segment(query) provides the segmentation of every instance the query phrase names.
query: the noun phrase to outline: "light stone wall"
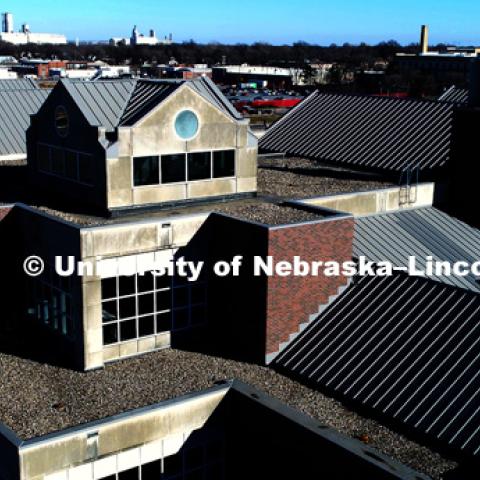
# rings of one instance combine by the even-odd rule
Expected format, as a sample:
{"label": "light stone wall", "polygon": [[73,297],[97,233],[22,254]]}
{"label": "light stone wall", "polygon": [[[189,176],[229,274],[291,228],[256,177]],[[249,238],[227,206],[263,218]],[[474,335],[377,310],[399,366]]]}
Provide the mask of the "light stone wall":
{"label": "light stone wall", "polygon": [[21,447],[20,452],[21,480],[93,480],[109,474],[114,469],[125,470],[149,461],[175,454],[187,439],[190,433],[203,427],[229,390],[227,386],[177,402],[139,410],[127,416],[112,417],[71,433],[66,433]]}
{"label": "light stone wall", "polygon": [[399,187],[388,188],[369,191],[335,195],[302,200],[301,203],[350,213],[357,216],[378,213],[395,211],[401,209],[420,207],[427,207],[432,205],[434,197],[435,183],[423,183],[416,186],[412,186],[411,190],[407,191]]}
{"label": "light stone wall", "polygon": [[[257,163],[257,146],[248,141],[248,124],[236,121],[214,106],[185,83],[158,107],[131,128],[119,127],[118,157],[107,159],[107,190],[108,208],[115,208],[218,196],[256,191]],[[174,184],[142,187],[133,187],[132,172],[132,157],[228,149],[236,149],[236,177],[232,179],[214,179]],[[174,126],[176,116],[184,109],[191,109],[199,116],[200,126],[198,134],[190,141],[181,140],[175,133]]]}
{"label": "light stone wall", "polygon": [[[82,261],[95,264],[97,259],[112,261],[112,268],[116,270],[118,262],[134,260],[143,264],[168,261],[177,249],[187,245],[208,218],[208,212],[194,215],[163,218],[142,222],[81,229],[81,251]],[[109,346],[103,346],[101,291],[101,275],[82,276],[84,351],[84,370],[90,370],[103,367],[106,362],[155,350],[170,347],[170,333],[164,333]]]}

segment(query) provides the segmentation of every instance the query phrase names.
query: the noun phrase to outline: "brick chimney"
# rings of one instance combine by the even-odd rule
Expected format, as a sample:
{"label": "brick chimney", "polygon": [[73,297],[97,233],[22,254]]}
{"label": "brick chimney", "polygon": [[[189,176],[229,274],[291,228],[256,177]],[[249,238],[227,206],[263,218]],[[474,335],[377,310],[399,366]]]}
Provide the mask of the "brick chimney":
{"label": "brick chimney", "polygon": [[426,25],[422,25],[421,30],[421,38],[420,42],[421,50],[421,54],[425,54],[428,53],[429,45],[429,27]]}

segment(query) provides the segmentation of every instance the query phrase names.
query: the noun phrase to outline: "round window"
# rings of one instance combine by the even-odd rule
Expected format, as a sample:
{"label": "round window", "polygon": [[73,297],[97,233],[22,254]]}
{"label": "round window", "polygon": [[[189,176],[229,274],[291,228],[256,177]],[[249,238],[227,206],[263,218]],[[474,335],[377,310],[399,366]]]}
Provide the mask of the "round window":
{"label": "round window", "polygon": [[59,136],[63,137],[67,136],[69,129],[69,119],[68,114],[64,106],[58,106],[55,111],[55,124],[56,130]]}
{"label": "round window", "polygon": [[178,136],[184,140],[188,140],[192,138],[197,134],[199,126],[199,121],[197,115],[193,112],[189,110],[185,110],[178,114],[175,121],[175,130]]}

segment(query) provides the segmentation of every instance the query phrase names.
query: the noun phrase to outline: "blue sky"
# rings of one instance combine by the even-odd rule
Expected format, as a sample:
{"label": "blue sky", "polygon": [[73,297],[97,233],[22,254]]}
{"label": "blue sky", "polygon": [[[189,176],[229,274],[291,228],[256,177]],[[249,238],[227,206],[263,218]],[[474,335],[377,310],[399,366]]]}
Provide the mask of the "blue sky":
{"label": "blue sky", "polygon": [[94,40],[108,39],[113,36],[129,36],[133,25],[137,24],[141,32],[147,33],[150,28],[154,28],[160,37],[172,32],[176,41],[183,41],[192,38],[199,42],[219,41],[229,43],[263,41],[275,44],[291,43],[300,40],[321,44],[339,43],[376,43],[383,40],[395,39],[402,43],[418,42],[420,23],[430,24],[432,43],[480,44],[480,0],[401,0],[394,2],[387,0],[292,0],[243,0],[236,2],[225,0],[45,0],[8,0],[2,2],[1,10],[13,12],[17,30],[23,22],[28,22],[34,32],[65,33],[69,39]]}

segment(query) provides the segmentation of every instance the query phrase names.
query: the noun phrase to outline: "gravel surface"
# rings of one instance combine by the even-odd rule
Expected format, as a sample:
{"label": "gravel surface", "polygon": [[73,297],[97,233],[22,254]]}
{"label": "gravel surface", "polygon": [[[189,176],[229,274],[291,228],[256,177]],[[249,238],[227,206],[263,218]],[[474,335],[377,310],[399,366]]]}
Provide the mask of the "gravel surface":
{"label": "gravel surface", "polygon": [[0,353],[0,420],[15,431],[22,438],[27,439],[109,416],[210,387],[215,381],[237,378],[261,390],[349,436],[359,438],[390,456],[415,469],[436,478],[440,478],[441,473],[454,467],[455,463],[446,460],[432,451],[413,442],[372,420],[362,417],[347,409],[338,402],[279,374],[268,368],[196,353],[174,350],[165,350],[108,365],[104,370],[83,373]]}
{"label": "gravel surface", "polygon": [[329,195],[340,193],[346,193],[390,187],[392,183],[387,181],[366,179],[349,179],[344,170],[327,170],[316,162],[300,158],[286,158],[284,159],[260,159],[258,173],[258,192],[267,195],[272,195],[287,198],[304,198]]}
{"label": "gravel surface", "polygon": [[307,211],[286,206],[281,206],[270,203],[251,202],[247,202],[242,205],[232,205],[226,204],[220,208],[215,208],[215,210],[229,215],[243,219],[270,225],[277,225],[297,223],[318,220],[322,218],[322,215]]}

